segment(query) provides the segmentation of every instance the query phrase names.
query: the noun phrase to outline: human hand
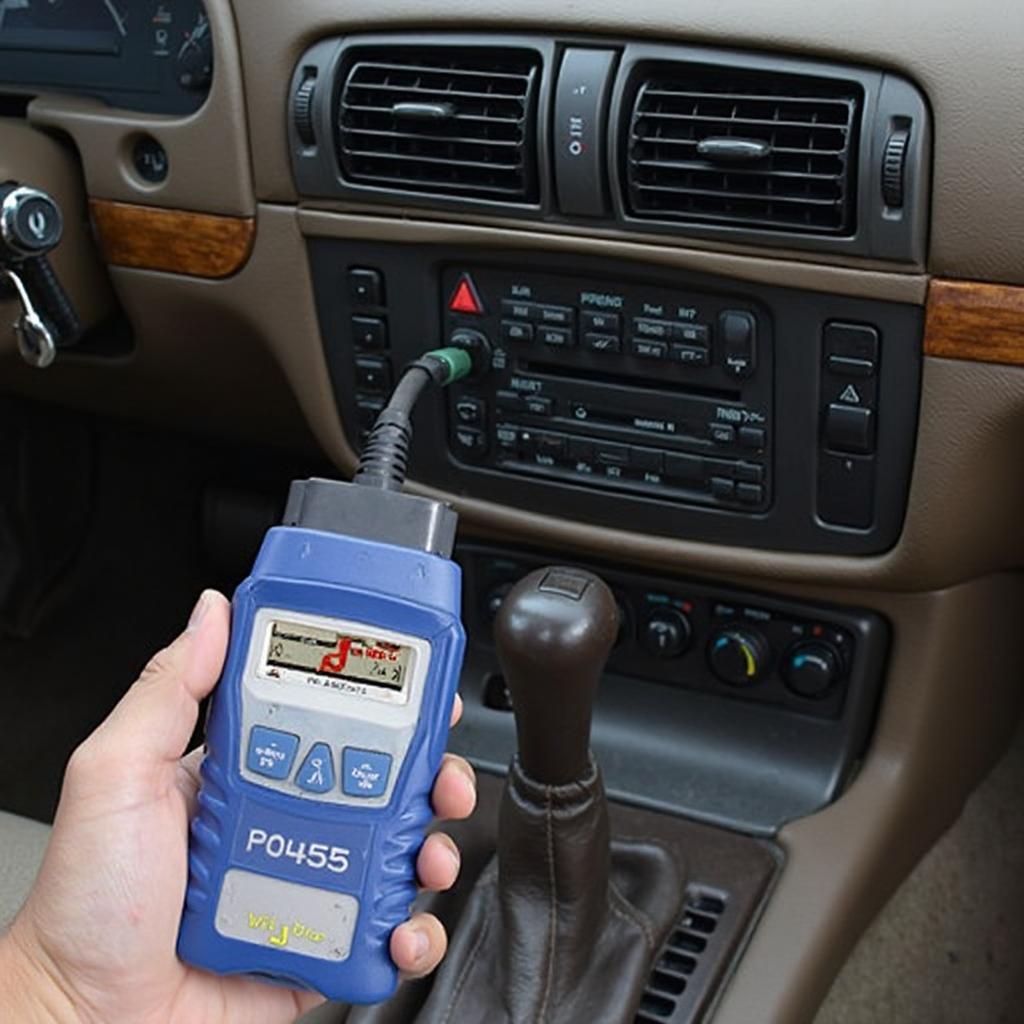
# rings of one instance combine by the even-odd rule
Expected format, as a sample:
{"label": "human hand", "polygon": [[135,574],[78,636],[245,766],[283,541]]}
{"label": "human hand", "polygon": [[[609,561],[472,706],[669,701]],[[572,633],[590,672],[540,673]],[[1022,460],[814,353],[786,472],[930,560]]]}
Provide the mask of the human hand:
{"label": "human hand", "polygon": [[[153,658],[109,716],[75,752],[68,765],[51,838],[36,883],[8,933],[0,939],[0,1006],[22,1010],[18,1020],[131,1024],[210,1024],[235,1021],[257,1024],[288,1023],[322,1000],[317,995],[268,986],[245,978],[216,976],[180,962],[174,951],[187,879],[187,835],[198,789],[199,750],[182,757],[197,720],[200,700],[214,688],[225,658],[229,627],[229,605],[221,594],[209,590],[200,597],[186,631]],[[430,914],[418,914],[392,932],[390,953],[407,977],[432,972],[444,955],[447,940],[442,924]],[[447,754],[434,785],[433,806],[440,819],[466,818],[476,800],[474,772],[463,759]],[[432,833],[423,844],[416,866],[424,888],[440,891],[453,885],[459,870],[459,850],[445,834]],[[462,711],[456,698],[453,725]]]}

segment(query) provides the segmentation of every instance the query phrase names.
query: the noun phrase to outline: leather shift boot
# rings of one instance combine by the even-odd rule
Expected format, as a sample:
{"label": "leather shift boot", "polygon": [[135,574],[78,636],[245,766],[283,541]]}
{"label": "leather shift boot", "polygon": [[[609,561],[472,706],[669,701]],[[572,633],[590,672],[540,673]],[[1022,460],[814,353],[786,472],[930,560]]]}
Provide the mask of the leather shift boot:
{"label": "leather shift boot", "polygon": [[456,927],[451,946],[417,1021],[427,1024],[626,1024],[636,1009],[656,952],[679,914],[684,886],[675,859],[661,846],[636,840],[610,842],[607,803],[599,772],[593,763],[583,779],[561,786],[542,786],[525,776],[516,759],[511,766],[500,813],[498,854],[484,870]]}

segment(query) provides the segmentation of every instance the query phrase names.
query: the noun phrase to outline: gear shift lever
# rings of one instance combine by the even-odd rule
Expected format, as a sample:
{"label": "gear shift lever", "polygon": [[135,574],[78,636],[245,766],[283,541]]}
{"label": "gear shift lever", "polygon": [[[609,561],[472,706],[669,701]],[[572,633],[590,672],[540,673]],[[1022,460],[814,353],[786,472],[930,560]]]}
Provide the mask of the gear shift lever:
{"label": "gear shift lever", "polygon": [[508,594],[495,621],[495,640],[516,716],[518,752],[511,765],[500,812],[497,856],[481,875],[453,935],[451,947],[418,1021],[479,1024],[625,1024],[634,1013],[656,952],[678,914],[683,888],[677,864],[667,851],[649,842],[611,842],[607,803],[600,776],[589,750],[591,712],[602,670],[619,628],[617,605],[606,585],[594,574],[571,568],[547,568],[527,575]]}
{"label": "gear shift lever", "polygon": [[619,611],[610,590],[599,578],[575,570],[541,569],[525,577],[504,600],[495,623],[495,641],[512,699],[516,721],[519,763],[525,775],[544,785],[562,785],[585,776],[590,763],[589,745],[592,707],[600,677],[619,628]]}

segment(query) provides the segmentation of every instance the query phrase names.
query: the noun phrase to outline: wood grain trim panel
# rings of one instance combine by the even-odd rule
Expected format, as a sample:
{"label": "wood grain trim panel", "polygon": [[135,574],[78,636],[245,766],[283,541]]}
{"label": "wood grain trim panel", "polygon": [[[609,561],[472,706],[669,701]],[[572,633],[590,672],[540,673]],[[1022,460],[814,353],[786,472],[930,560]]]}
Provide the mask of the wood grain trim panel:
{"label": "wood grain trim panel", "polygon": [[119,266],[162,271],[205,278],[224,278],[238,271],[248,260],[255,240],[255,219],[159,208],[91,198],[90,210],[100,251],[107,263]]}
{"label": "wood grain trim panel", "polygon": [[926,308],[924,355],[1002,364],[1024,365],[1024,288],[979,282],[933,279],[929,286]]}

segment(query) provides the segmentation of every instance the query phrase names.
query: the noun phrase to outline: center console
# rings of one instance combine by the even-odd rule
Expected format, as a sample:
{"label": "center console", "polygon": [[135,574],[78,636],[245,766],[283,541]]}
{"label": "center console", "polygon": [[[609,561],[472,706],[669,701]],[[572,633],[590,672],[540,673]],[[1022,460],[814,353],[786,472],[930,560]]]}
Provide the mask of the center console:
{"label": "center console", "polygon": [[412,477],[439,488],[532,511],[663,536],[795,551],[865,554],[887,550],[899,537],[905,509],[916,426],[920,371],[921,310],[912,306],[728,280],[666,268],[586,257],[311,239],[309,250],[326,357],[349,439],[357,449],[401,367],[426,349],[445,343],[483,348],[488,354],[487,371],[420,408]]}

